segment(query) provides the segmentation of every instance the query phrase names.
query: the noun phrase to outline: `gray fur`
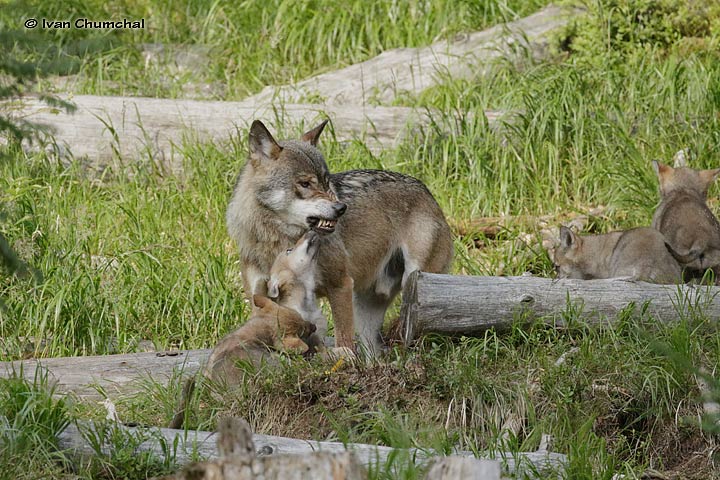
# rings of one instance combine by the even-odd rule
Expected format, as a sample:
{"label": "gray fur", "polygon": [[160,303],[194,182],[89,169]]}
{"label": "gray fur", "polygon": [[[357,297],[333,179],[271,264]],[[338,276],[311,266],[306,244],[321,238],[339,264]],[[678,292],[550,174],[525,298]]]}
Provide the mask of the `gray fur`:
{"label": "gray fur", "polygon": [[559,278],[595,279],[614,278],[626,278],[656,283],[672,284],[682,282],[682,269],[665,244],[665,239],[661,233],[651,228],[645,227],[599,235],[578,236],[566,227],[560,227],[560,246],[556,249],[554,260]]}
{"label": "gray fur", "polygon": [[673,168],[658,162],[652,162],[659,179],[661,202],[653,217],[652,226],[664,235],[676,258],[682,266],[692,271],[697,276],[702,276],[706,269],[717,269],[720,265],[720,224],[708,207],[706,202],[707,190],[720,172],[720,169],[710,170],[697,170],[685,167]]}

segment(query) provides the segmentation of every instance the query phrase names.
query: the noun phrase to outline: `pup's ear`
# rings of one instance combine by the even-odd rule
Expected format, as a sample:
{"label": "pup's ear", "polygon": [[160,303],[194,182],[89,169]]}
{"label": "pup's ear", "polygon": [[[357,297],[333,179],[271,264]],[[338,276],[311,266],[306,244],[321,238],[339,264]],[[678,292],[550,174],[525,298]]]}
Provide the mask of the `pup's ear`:
{"label": "pup's ear", "polygon": [[656,160],[652,161],[653,168],[656,174],[661,182],[667,175],[673,171],[673,168]]}
{"label": "pup's ear", "polygon": [[301,354],[307,352],[310,347],[297,336],[285,336],[282,340],[282,348],[288,352]]}
{"label": "pup's ear", "polygon": [[277,159],[282,149],[262,122],[256,119],[250,127],[249,136],[249,143],[250,159],[253,165],[255,166],[264,161]]}
{"label": "pup's ear", "polygon": [[302,139],[303,141],[308,142],[313,146],[317,146],[318,141],[319,137],[329,120],[325,120],[316,127],[309,131],[303,134]]}
{"label": "pup's ear", "polygon": [[680,149],[673,157],[673,167],[676,168],[683,167],[687,167],[687,158],[689,154],[689,149]]}
{"label": "pup's ear", "polygon": [[703,170],[699,171],[699,175],[706,189],[708,188],[711,183],[715,181],[720,173],[720,169],[712,169],[708,170]]}
{"label": "pup's ear", "polygon": [[560,245],[563,250],[567,250],[572,248],[577,245],[577,237],[572,230],[564,226],[560,226]]}
{"label": "pup's ear", "polygon": [[267,287],[268,289],[268,297],[275,299],[279,298],[279,282],[275,279],[271,279],[268,283]]}

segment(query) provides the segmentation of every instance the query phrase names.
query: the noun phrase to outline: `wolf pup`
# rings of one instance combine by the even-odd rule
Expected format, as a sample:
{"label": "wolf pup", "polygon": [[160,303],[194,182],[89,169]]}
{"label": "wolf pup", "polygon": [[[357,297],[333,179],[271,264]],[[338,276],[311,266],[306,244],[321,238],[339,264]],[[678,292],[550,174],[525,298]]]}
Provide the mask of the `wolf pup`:
{"label": "wolf pup", "polygon": [[320,309],[315,292],[318,269],[317,259],[319,251],[320,234],[310,229],[306,234],[301,237],[293,247],[278,255],[270,270],[270,278],[268,282],[268,296],[284,307],[290,308],[298,312],[303,319],[314,324],[317,328],[316,335],[323,338],[327,331],[327,319]]}
{"label": "wolf pup", "polygon": [[565,226],[560,226],[560,246],[555,249],[554,261],[558,278],[599,279],[623,277],[655,283],[673,284],[681,282],[682,273],[680,266],[670,252],[661,233],[649,227],[644,227],[598,235],[579,236]]}
{"label": "wolf pup", "polygon": [[306,133],[297,141],[276,141],[264,125],[256,119],[249,131],[249,158],[239,174],[226,215],[229,234],[238,244],[246,295],[265,294],[272,265],[278,255],[291,247],[309,228],[321,234],[315,291],[317,295],[328,298],[334,318],[336,346],[353,348],[354,330],[358,332],[362,342],[375,352],[381,348],[380,331],[386,310],[413,270],[439,273],[448,271],[452,257],[452,236],[440,207],[424,184],[414,178],[397,173],[373,170],[354,170],[330,175],[324,156],[316,147],[327,120]]}
{"label": "wolf pup", "polygon": [[[236,365],[241,360],[247,361],[258,367],[264,362],[272,362],[275,350],[296,353],[305,353],[309,347],[304,340],[310,337],[316,330],[315,325],[304,320],[296,311],[279,305],[268,298],[260,295],[253,295],[254,309],[250,319],[243,325],[220,340],[211,353],[201,374],[213,383],[229,386],[241,384],[245,372]],[[184,421],[186,407],[195,385],[195,378],[191,377],[186,383],[181,396],[180,406],[168,428],[181,428]]]}
{"label": "wolf pup", "polygon": [[681,265],[690,271],[691,276],[702,276],[707,269],[711,268],[720,274],[720,257],[720,224],[706,204],[707,189],[720,173],[720,169],[704,170],[697,170],[685,167],[674,168],[653,160],[653,166],[658,177],[661,201],[653,217],[652,226],[664,235],[674,255]]}

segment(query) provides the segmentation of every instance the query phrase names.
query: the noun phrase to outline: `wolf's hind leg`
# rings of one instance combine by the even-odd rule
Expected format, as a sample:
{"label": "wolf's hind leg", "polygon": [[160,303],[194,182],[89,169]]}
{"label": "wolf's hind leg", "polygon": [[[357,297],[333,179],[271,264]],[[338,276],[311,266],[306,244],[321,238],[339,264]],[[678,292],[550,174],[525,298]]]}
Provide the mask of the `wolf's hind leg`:
{"label": "wolf's hind leg", "polygon": [[377,295],[373,292],[364,292],[362,293],[355,293],[353,300],[353,307],[355,314],[357,329],[362,347],[370,357],[377,356],[382,352],[383,344],[381,336],[381,330],[384,320],[386,311],[392,302],[392,297],[389,299],[384,296]]}
{"label": "wolf's hind leg", "polygon": [[401,244],[404,260],[404,270],[402,278],[402,286],[404,287],[408,277],[413,271],[418,270],[431,273],[448,273],[451,264],[453,253],[453,242],[452,237],[446,225],[437,225],[432,218],[419,217],[412,225],[412,242],[405,242]]}

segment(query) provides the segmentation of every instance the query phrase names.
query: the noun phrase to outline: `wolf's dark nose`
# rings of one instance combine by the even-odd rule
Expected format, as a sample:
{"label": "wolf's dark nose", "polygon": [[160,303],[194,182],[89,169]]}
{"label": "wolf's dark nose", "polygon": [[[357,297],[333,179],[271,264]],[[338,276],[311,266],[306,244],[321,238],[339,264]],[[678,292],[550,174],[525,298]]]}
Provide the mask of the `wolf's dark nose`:
{"label": "wolf's dark nose", "polygon": [[338,217],[343,215],[347,209],[347,205],[344,203],[338,202],[333,205],[333,209],[334,209],[336,214]]}

